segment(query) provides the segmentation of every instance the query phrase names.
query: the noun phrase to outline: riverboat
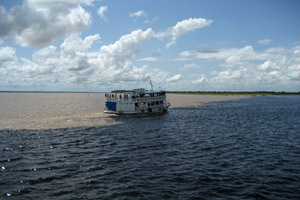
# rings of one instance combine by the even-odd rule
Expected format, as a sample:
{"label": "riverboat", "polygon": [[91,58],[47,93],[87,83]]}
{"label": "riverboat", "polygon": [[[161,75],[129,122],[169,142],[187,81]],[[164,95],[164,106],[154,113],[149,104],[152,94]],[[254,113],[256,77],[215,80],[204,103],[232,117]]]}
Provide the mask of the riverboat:
{"label": "riverboat", "polygon": [[125,115],[152,114],[156,114],[163,113],[167,112],[169,107],[171,104],[166,101],[166,92],[163,90],[145,90],[144,88],[140,88],[127,92],[115,92],[105,93],[106,98],[105,103],[104,113]]}

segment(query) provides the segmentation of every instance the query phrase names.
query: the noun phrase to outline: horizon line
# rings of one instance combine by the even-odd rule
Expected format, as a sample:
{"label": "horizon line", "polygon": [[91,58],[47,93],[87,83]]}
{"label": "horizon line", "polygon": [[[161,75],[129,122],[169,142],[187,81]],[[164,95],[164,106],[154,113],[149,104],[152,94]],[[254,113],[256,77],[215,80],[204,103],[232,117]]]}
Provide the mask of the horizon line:
{"label": "horizon line", "polygon": [[[294,92],[288,91],[267,91],[262,90],[250,91],[232,91],[228,90],[220,91],[215,90],[213,91],[205,91],[197,90],[199,91],[191,90],[165,90],[168,94],[168,92],[171,93],[265,93],[282,94],[284,93],[289,94],[287,93],[294,94],[300,94],[300,91],[292,91]],[[0,90],[0,93],[106,93],[102,91],[41,91],[19,90],[21,91],[15,90]],[[121,91],[123,90],[118,90]]]}

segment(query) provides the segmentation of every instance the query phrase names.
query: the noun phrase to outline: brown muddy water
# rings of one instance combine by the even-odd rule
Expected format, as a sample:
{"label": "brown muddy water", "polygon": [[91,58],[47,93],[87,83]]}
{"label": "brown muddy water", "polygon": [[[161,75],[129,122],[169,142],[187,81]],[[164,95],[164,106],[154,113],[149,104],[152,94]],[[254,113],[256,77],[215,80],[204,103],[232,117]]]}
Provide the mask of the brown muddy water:
{"label": "brown muddy water", "polygon": [[[85,127],[107,125],[115,124],[117,123],[111,115],[105,114],[103,113],[105,98],[103,93],[0,93],[0,129],[49,129],[75,127]],[[171,104],[171,108],[198,106],[205,103],[232,100],[246,98],[246,96],[192,95],[167,94],[167,98]]]}

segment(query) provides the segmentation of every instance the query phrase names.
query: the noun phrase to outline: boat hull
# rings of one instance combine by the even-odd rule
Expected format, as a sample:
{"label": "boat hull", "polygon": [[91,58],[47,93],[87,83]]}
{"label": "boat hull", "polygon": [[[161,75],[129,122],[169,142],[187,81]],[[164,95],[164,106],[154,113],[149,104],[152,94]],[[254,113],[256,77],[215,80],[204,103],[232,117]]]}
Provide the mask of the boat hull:
{"label": "boat hull", "polygon": [[109,114],[124,115],[157,115],[166,113],[167,111],[150,112],[124,112],[108,111],[104,111],[104,113]]}
{"label": "boat hull", "polygon": [[169,105],[168,107],[164,107],[162,110],[146,111],[132,111],[134,112],[126,111],[116,111],[108,110],[104,110],[104,113],[108,114],[125,115],[151,115],[162,114],[167,113]]}
{"label": "boat hull", "polygon": [[104,113],[110,114],[125,115],[145,115],[162,114],[168,111],[170,104],[166,100],[166,95],[165,91],[161,90],[157,91],[146,91],[143,89],[136,89],[132,92],[126,93],[106,93],[105,96],[106,97]]}

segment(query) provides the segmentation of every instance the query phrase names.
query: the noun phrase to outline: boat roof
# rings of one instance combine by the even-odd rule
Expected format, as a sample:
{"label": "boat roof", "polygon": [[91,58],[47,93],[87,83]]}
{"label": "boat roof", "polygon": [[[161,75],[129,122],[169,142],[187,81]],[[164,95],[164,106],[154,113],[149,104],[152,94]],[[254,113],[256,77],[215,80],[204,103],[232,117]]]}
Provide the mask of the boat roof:
{"label": "boat roof", "polygon": [[162,90],[147,90],[143,93],[147,93],[145,94],[150,93],[148,94],[153,93],[161,93],[166,91]]}
{"label": "boat roof", "polygon": [[133,89],[135,90],[128,92],[124,92],[127,94],[147,94],[162,93],[166,91],[162,90],[145,90],[144,88],[141,88],[137,89]]}
{"label": "boat roof", "polygon": [[117,91],[113,91],[110,93],[117,93],[132,94],[152,94],[159,93],[163,93],[166,91],[164,90],[146,90],[143,88],[140,88],[136,89],[129,91],[124,90],[126,91],[119,90],[121,91],[115,90]]}

